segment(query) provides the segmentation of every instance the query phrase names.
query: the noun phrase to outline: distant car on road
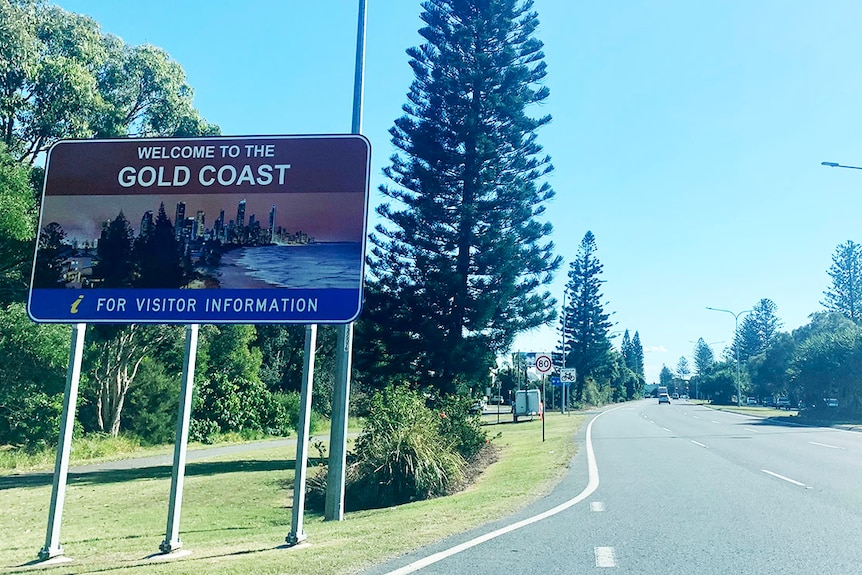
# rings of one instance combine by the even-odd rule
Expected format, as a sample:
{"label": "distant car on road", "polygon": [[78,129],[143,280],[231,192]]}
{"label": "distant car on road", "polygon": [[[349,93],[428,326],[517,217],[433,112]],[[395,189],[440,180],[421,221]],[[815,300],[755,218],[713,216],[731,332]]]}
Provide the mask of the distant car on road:
{"label": "distant car on road", "polygon": [[748,397],[746,401],[746,405],[750,406],[754,406],[758,405],[758,403],[757,398],[753,397]]}
{"label": "distant car on road", "polygon": [[679,395],[678,393],[674,393],[672,396],[672,399],[677,400],[681,397]]}
{"label": "distant car on road", "polygon": [[790,409],[791,403],[788,397],[783,396],[779,396],[776,400],[776,407],[779,409]]}
{"label": "distant car on road", "polygon": [[501,405],[505,404],[504,398],[500,395],[490,396],[488,403],[494,405]]}
{"label": "distant car on road", "polygon": [[763,406],[768,407],[775,407],[775,400],[772,396],[768,396],[763,399]]}
{"label": "distant car on road", "polygon": [[670,397],[665,393],[661,394],[659,394],[658,399],[658,403],[660,404],[667,403],[665,404],[670,404]]}

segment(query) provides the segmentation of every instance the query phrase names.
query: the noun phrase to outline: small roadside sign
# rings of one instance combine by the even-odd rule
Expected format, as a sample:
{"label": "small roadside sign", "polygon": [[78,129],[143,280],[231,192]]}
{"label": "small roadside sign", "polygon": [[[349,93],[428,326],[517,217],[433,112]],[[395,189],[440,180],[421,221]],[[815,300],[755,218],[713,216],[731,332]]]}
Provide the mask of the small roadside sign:
{"label": "small roadside sign", "polygon": [[560,370],[560,378],[561,382],[566,383],[574,383],[576,380],[576,368],[564,368]]}
{"label": "small roadside sign", "polygon": [[544,374],[549,373],[552,369],[552,361],[550,355],[546,354],[541,354],[536,357],[535,366],[538,372]]}
{"label": "small roadside sign", "polygon": [[549,378],[550,384],[555,387],[563,385],[563,384],[560,377],[555,375]]}

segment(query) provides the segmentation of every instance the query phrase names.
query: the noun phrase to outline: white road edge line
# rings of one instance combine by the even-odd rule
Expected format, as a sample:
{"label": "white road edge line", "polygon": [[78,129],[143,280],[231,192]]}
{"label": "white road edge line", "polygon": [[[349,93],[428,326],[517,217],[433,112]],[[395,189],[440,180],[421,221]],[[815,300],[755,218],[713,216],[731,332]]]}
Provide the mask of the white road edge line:
{"label": "white road edge line", "polygon": [[808,487],[808,486],[800,482],[787,477],[765,469],[760,470],[769,475],[780,479],[788,482],[795,485],[803,487]]}
{"label": "white road edge line", "polygon": [[704,444],[694,440],[689,440],[694,444],[704,448],[708,448],[708,446]]}
{"label": "white road edge line", "polygon": [[665,427],[662,427],[663,430],[667,432],[671,432],[671,430]]}
{"label": "white road edge line", "polygon": [[613,547],[594,547],[595,563],[597,568],[616,567],[616,561],[614,549]]}
{"label": "white road edge line", "polygon": [[575,497],[549,510],[480,536],[450,548],[421,559],[386,574],[387,575],[406,575],[485,542],[516,530],[555,515],[579,503],[595,492],[599,485],[599,479],[598,468],[592,444],[592,427],[594,422],[603,415],[620,408],[618,407],[602,412],[592,419],[588,425],[586,433],[586,448],[589,480],[587,485],[582,492]]}
{"label": "white road edge line", "polygon": [[812,441],[807,442],[814,445],[830,448],[833,449],[837,449],[841,450],[845,449],[845,448],[838,446],[831,445],[823,443]]}

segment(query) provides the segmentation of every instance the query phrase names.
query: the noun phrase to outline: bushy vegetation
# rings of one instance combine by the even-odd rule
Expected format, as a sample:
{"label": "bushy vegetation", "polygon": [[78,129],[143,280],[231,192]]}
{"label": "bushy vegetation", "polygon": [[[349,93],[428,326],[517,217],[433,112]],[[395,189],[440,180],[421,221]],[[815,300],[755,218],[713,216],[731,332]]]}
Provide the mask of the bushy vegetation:
{"label": "bushy vegetation", "polygon": [[[405,386],[389,386],[371,397],[364,427],[349,458],[346,479],[345,507],[350,510],[384,507],[446,494],[460,486],[467,460],[475,456],[488,440],[479,425],[478,417],[468,413],[469,403],[456,396],[429,403],[424,395]],[[309,480],[308,506],[312,508],[322,508],[325,496],[326,468]]]}
{"label": "bushy vegetation", "polygon": [[216,373],[199,386],[194,401],[194,409],[195,416],[190,428],[190,439],[195,441],[210,442],[220,434],[230,431],[249,431],[284,436],[289,435],[291,428],[290,417],[286,409],[288,403],[283,400],[275,400],[272,394],[262,382],[239,377],[229,378],[225,373]]}

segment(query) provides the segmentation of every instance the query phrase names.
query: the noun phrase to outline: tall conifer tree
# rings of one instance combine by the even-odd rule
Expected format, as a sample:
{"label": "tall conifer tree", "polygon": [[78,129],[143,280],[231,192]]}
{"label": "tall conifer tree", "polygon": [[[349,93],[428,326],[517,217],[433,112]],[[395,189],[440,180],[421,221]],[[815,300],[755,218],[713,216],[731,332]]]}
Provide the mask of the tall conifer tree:
{"label": "tall conifer tree", "polygon": [[534,119],[527,110],[548,98],[548,89],[540,84],[546,75],[541,42],[533,36],[538,22],[530,0],[427,0],[423,5],[421,35],[426,43],[407,50],[414,76],[401,116],[390,131],[397,152],[384,172],[392,183],[379,189],[389,201],[376,210],[385,221],[371,237],[369,319],[390,328],[373,332],[396,356],[412,358],[403,371],[449,392],[486,380],[496,354],[508,349],[517,333],[553,321],[555,300],[543,288],[561,263],[547,238],[553,227],[540,219],[554,193],[543,177],[553,168],[537,142],[536,130],[550,121],[549,115]]}
{"label": "tall conifer tree", "polygon": [[595,375],[603,369],[610,359],[611,344],[608,331],[612,324],[609,320],[609,314],[605,312],[600,289],[603,282],[600,276],[604,267],[595,255],[597,248],[594,235],[588,230],[581,243],[576,258],[570,264],[568,288],[571,298],[563,312],[563,325],[569,345],[569,358],[567,364],[577,369],[577,400],[581,399],[586,378]]}
{"label": "tall conifer tree", "polygon": [[636,331],[632,339],[631,348],[633,359],[633,366],[631,369],[643,380],[645,379],[644,362],[644,352],[639,335],[639,331]]}
{"label": "tall conifer tree", "polygon": [[833,262],[828,271],[833,283],[824,293],[825,299],[821,302],[828,310],[841,313],[850,319],[858,323],[862,318],[862,245],[849,240],[839,245],[832,257]]}

